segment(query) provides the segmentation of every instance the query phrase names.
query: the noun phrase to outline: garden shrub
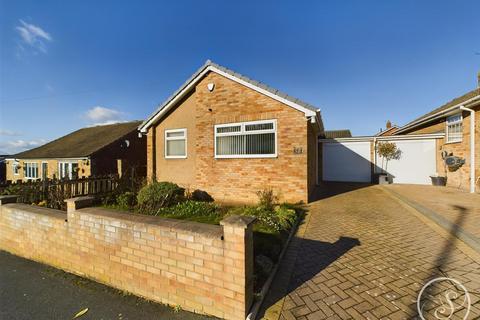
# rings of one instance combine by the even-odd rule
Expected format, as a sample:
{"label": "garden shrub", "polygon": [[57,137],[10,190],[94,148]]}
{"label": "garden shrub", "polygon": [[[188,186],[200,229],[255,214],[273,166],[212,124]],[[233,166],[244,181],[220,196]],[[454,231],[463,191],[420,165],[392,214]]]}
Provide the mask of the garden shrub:
{"label": "garden shrub", "polygon": [[259,205],[269,211],[273,211],[275,205],[278,201],[278,196],[275,195],[273,190],[271,189],[264,189],[266,190],[261,190],[256,193],[259,198]]}
{"label": "garden shrub", "polygon": [[130,192],[128,191],[117,196],[116,201],[116,202],[120,209],[127,210],[132,209],[136,204],[136,195],[134,192]]}
{"label": "garden shrub", "polygon": [[293,227],[297,219],[297,214],[295,210],[290,208],[285,205],[281,205],[277,207],[274,209],[277,219],[276,223],[280,230],[288,230]]}
{"label": "garden shrub", "polygon": [[11,184],[4,189],[3,194],[4,195],[20,195],[22,191],[21,185],[19,184]]}
{"label": "garden shrub", "polygon": [[298,217],[296,209],[287,204],[277,205],[278,198],[271,189],[268,189],[257,192],[259,199],[258,205],[254,206],[237,207],[230,210],[227,214],[232,215],[234,214],[241,215],[253,216],[257,218],[259,226],[263,231],[276,232],[276,233],[286,231],[292,228]]}
{"label": "garden shrub", "polygon": [[102,195],[101,201],[102,205],[108,206],[115,205],[117,200],[117,196],[115,192],[113,191],[106,193]]}
{"label": "garden shrub", "polygon": [[201,190],[197,189],[193,191],[193,192],[191,195],[191,199],[195,201],[211,202],[215,201],[214,200],[211,195],[207,193],[208,192]]}
{"label": "garden shrub", "polygon": [[216,204],[201,201],[187,200],[188,201],[181,202],[171,207],[159,209],[158,214],[161,215],[167,215],[173,217],[177,216],[180,217],[189,217],[208,216],[212,216],[217,215],[217,210],[218,208]]}
{"label": "garden shrub", "polygon": [[185,191],[186,190],[171,182],[154,182],[148,184],[141,188],[137,196],[137,208],[140,213],[154,215],[162,208],[173,206],[184,200]]}

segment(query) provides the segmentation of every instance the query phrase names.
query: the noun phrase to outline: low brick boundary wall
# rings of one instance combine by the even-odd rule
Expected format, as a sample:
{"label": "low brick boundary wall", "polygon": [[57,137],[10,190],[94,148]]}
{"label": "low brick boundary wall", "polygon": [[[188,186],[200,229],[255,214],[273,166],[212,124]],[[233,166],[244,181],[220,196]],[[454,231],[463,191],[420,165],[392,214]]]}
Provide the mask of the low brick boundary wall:
{"label": "low brick boundary wall", "polygon": [[11,196],[1,196],[0,201],[0,249],[81,275],[149,299],[174,306],[179,305],[182,309],[229,319],[244,319],[253,300],[253,256],[252,217],[231,216],[223,220],[220,226],[149,216],[127,214],[105,209],[88,207],[91,201],[89,197],[75,198],[67,201],[68,212],[9,202],[15,201]]}

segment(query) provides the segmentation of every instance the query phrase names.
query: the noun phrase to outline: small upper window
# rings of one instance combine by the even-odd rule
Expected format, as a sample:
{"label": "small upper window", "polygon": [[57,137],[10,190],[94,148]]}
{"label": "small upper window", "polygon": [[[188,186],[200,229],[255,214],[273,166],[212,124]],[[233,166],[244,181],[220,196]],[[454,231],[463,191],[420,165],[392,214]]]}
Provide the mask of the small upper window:
{"label": "small upper window", "polygon": [[448,117],[447,120],[446,135],[446,139],[447,143],[456,142],[461,142],[462,140],[463,128],[462,122],[463,118],[462,119],[462,114],[457,114]]}
{"label": "small upper window", "polygon": [[38,177],[38,163],[29,162],[25,162],[24,164],[24,168],[25,178],[30,179],[37,179]]}
{"label": "small upper window", "polygon": [[187,143],[186,145],[187,137],[187,129],[177,129],[173,130],[165,130],[165,158],[187,158]]}

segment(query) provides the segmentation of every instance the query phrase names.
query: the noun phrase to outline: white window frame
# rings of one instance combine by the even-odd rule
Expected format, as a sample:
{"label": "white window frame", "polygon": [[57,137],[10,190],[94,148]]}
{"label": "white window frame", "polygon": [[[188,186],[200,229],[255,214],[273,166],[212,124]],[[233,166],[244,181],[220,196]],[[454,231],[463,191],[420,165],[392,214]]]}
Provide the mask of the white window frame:
{"label": "white window frame", "polygon": [[[36,162],[24,162],[24,168],[25,176],[24,174],[25,179],[31,180],[35,180],[38,179],[39,172],[38,163]],[[36,171],[36,176],[33,176],[29,174],[29,166],[30,168],[30,173],[32,173]],[[33,168],[36,168],[36,170],[33,170]]]}
{"label": "white window frame", "polygon": [[[67,179],[72,180],[73,178],[73,164],[77,164],[78,167],[81,167],[80,166],[77,161],[59,161],[58,164],[58,179]],[[60,176],[62,172],[61,167],[63,164],[67,164],[68,172],[68,174],[64,177]],[[78,173],[77,176],[78,178]]]}
{"label": "white window frame", "polygon": [[[271,119],[269,120],[263,120],[244,122],[230,123],[224,124],[214,125],[214,157],[219,159],[226,158],[276,158],[278,155],[278,149],[277,126],[277,119]],[[274,154],[249,154],[227,155],[217,155],[217,137],[225,136],[244,135],[262,134],[263,133],[274,133],[274,137],[275,141],[274,144],[275,150]],[[245,131],[245,126],[253,124],[259,124],[262,123],[273,123],[273,129],[260,130],[250,131]],[[238,132],[217,133],[217,128],[230,127],[233,126],[240,126],[240,131]]]}
{"label": "white window frame", "polygon": [[[446,118],[446,143],[455,143],[462,142],[463,138],[463,117],[462,113],[457,113]],[[461,125],[462,135],[461,134],[460,138],[456,138],[452,139],[450,136],[449,130],[450,126],[456,125],[459,124]],[[454,117],[458,117],[459,115],[460,119],[449,123],[449,119],[451,119]]]}
{"label": "white window frame", "polygon": [[17,161],[13,161],[12,164],[13,174],[16,176],[18,176],[20,173],[19,169],[20,163]]}
{"label": "white window frame", "polygon": [[44,168],[44,164],[46,164],[47,166],[47,170],[46,170],[47,172],[46,173],[48,174],[48,161],[42,161],[41,164],[41,178],[43,179],[45,179],[43,178],[48,179],[48,177],[49,176],[45,175]]}
{"label": "white window frame", "polygon": [[[187,135],[187,130],[186,128],[183,128],[179,129],[166,129],[164,135],[164,157],[167,159],[186,159],[188,154]],[[168,155],[167,152],[167,141],[171,141],[174,140],[185,140],[185,155],[179,156],[181,155]],[[167,137],[168,132],[169,133],[178,133],[176,132],[181,132],[185,135],[182,137]]]}

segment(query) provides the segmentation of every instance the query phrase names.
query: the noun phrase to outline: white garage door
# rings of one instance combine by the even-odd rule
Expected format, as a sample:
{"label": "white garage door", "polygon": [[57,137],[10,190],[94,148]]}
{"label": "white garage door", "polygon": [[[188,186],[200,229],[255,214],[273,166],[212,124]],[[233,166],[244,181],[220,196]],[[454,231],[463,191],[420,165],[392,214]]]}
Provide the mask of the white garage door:
{"label": "white garage door", "polygon": [[[393,182],[396,183],[419,184],[431,184],[430,175],[434,174],[436,171],[435,139],[425,139],[421,140],[402,140],[390,141],[395,143],[402,153],[400,160],[392,160],[388,162],[387,170],[393,177]],[[382,158],[379,156],[377,163],[378,168],[382,166]]]}
{"label": "white garage door", "polygon": [[370,141],[363,142],[329,142],[323,143],[323,180],[328,181],[357,182],[371,182]]}

